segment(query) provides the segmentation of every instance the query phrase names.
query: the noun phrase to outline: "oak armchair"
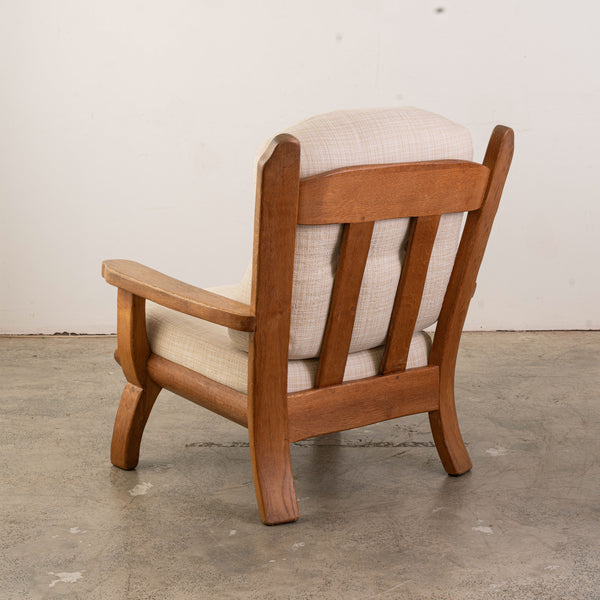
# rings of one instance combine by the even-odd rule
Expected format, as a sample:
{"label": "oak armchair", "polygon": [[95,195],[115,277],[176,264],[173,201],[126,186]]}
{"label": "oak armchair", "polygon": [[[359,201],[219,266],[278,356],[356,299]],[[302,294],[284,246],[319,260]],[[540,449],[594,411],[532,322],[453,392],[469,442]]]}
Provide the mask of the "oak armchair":
{"label": "oak armchair", "polygon": [[[127,379],[114,425],[110,461],[120,469],[136,467],[143,430],[159,390],[165,388],[248,428],[254,483],[261,518],[266,525],[295,521],[299,516],[292,474],[289,443],[415,413],[428,412],[435,445],[445,470],[452,475],[464,474],[472,466],[459,429],[454,400],[454,372],[461,331],[513,153],[513,131],[505,126],[495,127],[482,165],[472,162],[471,138],[466,129],[432,113],[412,108],[336,111],[297,124],[273,139],[258,163],[254,250],[251,266],[240,285],[202,290],[130,261],[110,260],[103,262],[103,277],[118,288],[118,347],[115,354]],[[437,322],[433,343],[423,329]]]}

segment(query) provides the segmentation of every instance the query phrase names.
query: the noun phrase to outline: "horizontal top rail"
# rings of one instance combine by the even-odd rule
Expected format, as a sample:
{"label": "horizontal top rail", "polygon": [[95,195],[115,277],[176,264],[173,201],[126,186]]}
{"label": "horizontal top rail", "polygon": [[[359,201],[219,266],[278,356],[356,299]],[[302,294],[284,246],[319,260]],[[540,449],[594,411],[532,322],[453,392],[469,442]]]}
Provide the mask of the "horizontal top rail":
{"label": "horizontal top rail", "polygon": [[309,225],[362,222],[396,218],[426,216],[477,210],[481,205],[490,172],[487,167],[473,162],[456,160],[444,160],[408,163],[357,166],[338,169],[300,180],[298,224]]}

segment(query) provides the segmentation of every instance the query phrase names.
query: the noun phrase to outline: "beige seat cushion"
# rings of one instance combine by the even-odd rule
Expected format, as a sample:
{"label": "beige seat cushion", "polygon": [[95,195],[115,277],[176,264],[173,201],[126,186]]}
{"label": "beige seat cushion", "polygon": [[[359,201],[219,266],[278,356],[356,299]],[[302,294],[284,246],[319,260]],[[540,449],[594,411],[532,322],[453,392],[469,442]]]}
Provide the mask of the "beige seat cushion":
{"label": "beige seat cushion", "polygon": [[[234,345],[227,334],[226,328],[147,302],[147,328],[150,347],[153,353],[197,372],[213,380],[247,394],[248,370],[248,352],[241,350]],[[349,355],[345,373],[344,382],[376,375],[383,350],[383,346]],[[288,377],[288,391],[293,392],[314,387],[318,359],[289,360]],[[420,332],[413,337],[408,358],[408,368],[426,365],[431,342],[427,333]],[[219,292],[221,288],[213,288],[214,292]]]}
{"label": "beige seat cushion", "polygon": [[[472,144],[468,130],[438,115],[414,107],[338,111],[316,116],[290,127],[285,130],[299,139],[301,146],[301,178],[346,166],[446,159],[472,160]],[[297,226],[289,353],[290,360],[312,358],[319,355],[328,314],[342,231],[341,225]],[[350,351],[357,352],[381,346],[385,340],[406,247],[409,224],[408,218],[376,222],[360,293]],[[431,259],[415,331],[423,330],[437,321],[456,253],[463,215],[451,214],[442,216]],[[251,267],[240,284],[229,289],[227,295],[244,303],[250,303],[251,289]],[[248,334],[230,330],[229,335],[238,349],[245,350],[248,346]]]}

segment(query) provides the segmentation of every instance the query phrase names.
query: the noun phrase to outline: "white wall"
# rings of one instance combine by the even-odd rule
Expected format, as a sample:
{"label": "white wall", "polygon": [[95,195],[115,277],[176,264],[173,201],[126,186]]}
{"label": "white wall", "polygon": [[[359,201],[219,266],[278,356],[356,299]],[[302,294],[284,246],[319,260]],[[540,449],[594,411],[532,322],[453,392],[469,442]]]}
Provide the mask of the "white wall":
{"label": "white wall", "polygon": [[0,137],[1,333],[115,332],[115,290],[100,279],[100,263],[103,258],[132,258],[201,286],[236,282],[250,257],[253,210],[252,170],[255,151],[266,137],[307,116],[339,108],[409,104],[436,111],[468,126],[473,132],[477,159],[481,160],[492,125],[503,122],[516,130],[516,154],[501,208],[489,245],[467,325],[471,329],[600,328],[600,307],[597,240],[600,212],[597,158],[600,153],[599,5],[593,2],[454,0],[195,1],[191,0],[0,0]]}

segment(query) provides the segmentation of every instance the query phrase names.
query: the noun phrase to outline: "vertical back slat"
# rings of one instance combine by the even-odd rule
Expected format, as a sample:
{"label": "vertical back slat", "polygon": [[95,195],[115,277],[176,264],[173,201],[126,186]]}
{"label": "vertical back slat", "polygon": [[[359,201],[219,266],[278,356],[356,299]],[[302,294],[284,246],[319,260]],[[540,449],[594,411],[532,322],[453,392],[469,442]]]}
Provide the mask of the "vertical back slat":
{"label": "vertical back slat", "polygon": [[374,225],[373,221],[369,222],[345,224],[343,231],[330,308],[319,361],[315,387],[322,387],[342,383],[349,350],[355,318],[357,305],[371,240]]}
{"label": "vertical back slat", "polygon": [[432,251],[440,220],[440,215],[433,215],[414,218],[411,228],[406,254],[396,295],[384,351],[380,367],[380,374],[405,371],[406,367],[410,345],[418,315]]}

